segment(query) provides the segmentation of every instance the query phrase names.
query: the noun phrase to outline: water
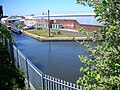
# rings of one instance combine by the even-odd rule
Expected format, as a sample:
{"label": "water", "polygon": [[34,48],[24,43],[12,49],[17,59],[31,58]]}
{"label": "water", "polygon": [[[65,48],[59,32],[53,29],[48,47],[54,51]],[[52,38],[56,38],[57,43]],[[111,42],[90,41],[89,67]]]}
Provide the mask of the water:
{"label": "water", "polygon": [[14,34],[13,35],[16,41],[15,42],[19,49],[34,63],[36,67],[40,69],[44,73],[57,78],[71,82],[75,83],[78,78],[83,75],[82,74],[79,70],[82,65],[83,67],[83,63],[81,63],[78,57],[78,55],[87,55],[85,51],[86,50],[80,43],[76,42],[41,42],[31,38],[24,35],[20,35]]}

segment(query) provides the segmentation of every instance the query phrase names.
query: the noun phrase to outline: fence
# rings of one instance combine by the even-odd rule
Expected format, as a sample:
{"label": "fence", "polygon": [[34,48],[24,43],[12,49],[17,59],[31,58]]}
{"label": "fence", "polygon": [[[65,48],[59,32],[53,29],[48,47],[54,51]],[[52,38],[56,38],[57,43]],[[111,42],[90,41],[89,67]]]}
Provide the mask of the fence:
{"label": "fence", "polygon": [[84,89],[78,85],[65,81],[55,78],[45,74],[38,69],[23,53],[17,48],[17,46],[11,44],[8,39],[4,39],[5,44],[6,42],[6,47],[7,47],[9,52],[13,54],[10,55],[12,55],[15,61],[16,66],[22,69],[24,72],[26,76],[28,83],[29,88],[32,84],[33,86],[35,89],[36,90],[75,90]]}

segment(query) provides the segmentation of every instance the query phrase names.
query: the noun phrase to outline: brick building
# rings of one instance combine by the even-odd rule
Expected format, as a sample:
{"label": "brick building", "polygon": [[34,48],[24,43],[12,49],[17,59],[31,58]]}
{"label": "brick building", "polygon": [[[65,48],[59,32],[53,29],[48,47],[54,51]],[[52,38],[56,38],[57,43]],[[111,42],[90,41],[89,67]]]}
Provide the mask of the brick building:
{"label": "brick building", "polygon": [[24,19],[24,24],[28,26],[33,26],[37,23],[35,19],[26,19],[25,21]]}
{"label": "brick building", "polygon": [[[62,14],[64,15],[51,15],[50,18],[50,24],[52,24],[52,28],[57,29],[67,29],[78,30],[82,27],[84,29],[88,31],[91,31],[98,30],[102,25],[96,21],[98,20],[94,18],[96,16],[92,14],[88,14],[82,15],[81,14],[75,15],[77,14],[73,15],[69,15],[71,14],[66,15]],[[39,16],[33,19],[33,21],[28,20],[31,22],[31,23],[38,27],[48,28],[48,16],[46,15],[42,15],[40,16]],[[35,23],[32,22],[35,21]],[[28,25],[27,23],[26,25]]]}
{"label": "brick building", "polygon": [[79,30],[81,27],[87,31],[99,30],[98,29],[102,26],[96,25],[89,25],[77,23],[79,22],[75,20],[67,20],[63,19],[65,20],[59,19],[56,20],[54,20],[54,24],[61,24],[63,28],[64,29],[68,29]]}

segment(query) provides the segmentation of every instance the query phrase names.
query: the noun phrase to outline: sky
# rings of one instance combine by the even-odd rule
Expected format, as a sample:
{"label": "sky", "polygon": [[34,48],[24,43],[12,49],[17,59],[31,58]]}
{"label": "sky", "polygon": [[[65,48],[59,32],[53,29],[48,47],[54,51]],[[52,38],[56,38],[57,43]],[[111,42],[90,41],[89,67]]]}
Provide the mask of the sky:
{"label": "sky", "polygon": [[30,15],[32,14],[39,15],[43,13],[47,13],[48,9],[50,10],[50,14],[63,14],[68,13],[66,14],[70,13],[68,14],[83,13],[89,13],[93,12],[93,8],[89,8],[91,7],[76,4],[76,0],[0,0],[0,5],[4,6],[3,7],[3,14],[6,15],[10,16],[11,15]]}

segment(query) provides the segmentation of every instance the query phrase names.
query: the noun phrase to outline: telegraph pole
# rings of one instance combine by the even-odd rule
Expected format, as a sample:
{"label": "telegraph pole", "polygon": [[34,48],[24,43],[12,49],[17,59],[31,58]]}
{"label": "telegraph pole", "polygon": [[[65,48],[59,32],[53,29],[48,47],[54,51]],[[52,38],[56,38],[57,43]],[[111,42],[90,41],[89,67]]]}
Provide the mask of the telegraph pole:
{"label": "telegraph pole", "polygon": [[49,15],[50,11],[48,9],[48,21],[49,33],[49,37],[51,37],[50,32],[50,16]]}

